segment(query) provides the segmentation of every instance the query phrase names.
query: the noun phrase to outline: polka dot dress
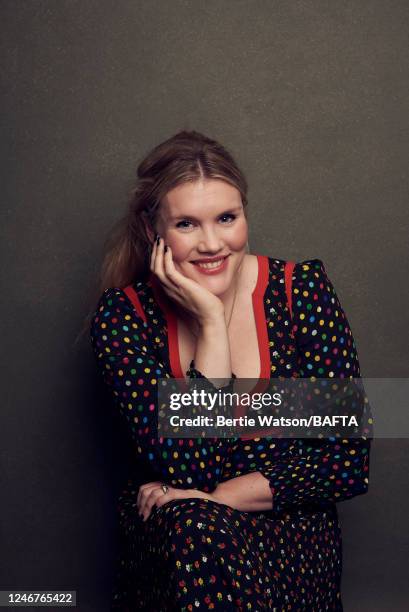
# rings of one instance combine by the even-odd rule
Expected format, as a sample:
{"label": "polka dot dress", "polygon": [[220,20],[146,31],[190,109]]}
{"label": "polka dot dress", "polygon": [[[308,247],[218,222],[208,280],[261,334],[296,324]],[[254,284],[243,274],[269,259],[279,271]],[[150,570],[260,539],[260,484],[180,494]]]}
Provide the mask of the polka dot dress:
{"label": "polka dot dress", "polygon": [[[127,612],[142,610],[159,612],[200,610],[307,611],[342,610],[340,583],[342,564],[341,536],[335,503],[365,493],[368,487],[370,440],[330,438],[325,440],[257,438],[250,439],[230,438],[168,439],[157,436],[156,403],[158,378],[184,377],[179,358],[176,319],[155,278],[151,276],[148,282],[136,282],[128,288],[109,288],[102,295],[92,320],[91,339],[99,371],[126,426],[133,451],[135,477],[130,477],[118,500],[119,534],[119,555],[111,609]],[[360,371],[356,348],[348,321],[321,261],[317,259],[297,263],[292,272],[291,304],[287,299],[285,281],[285,261],[258,255],[259,275],[252,299],[259,341],[261,378],[281,377],[360,377]],[[244,512],[210,500],[192,498],[172,501],[153,509],[146,523],[139,517],[136,505],[138,488],[142,483],[159,480],[174,486],[212,492],[219,482],[258,470],[268,479],[271,490],[273,510],[260,512]],[[194,368],[188,372],[191,377],[199,375]]]}

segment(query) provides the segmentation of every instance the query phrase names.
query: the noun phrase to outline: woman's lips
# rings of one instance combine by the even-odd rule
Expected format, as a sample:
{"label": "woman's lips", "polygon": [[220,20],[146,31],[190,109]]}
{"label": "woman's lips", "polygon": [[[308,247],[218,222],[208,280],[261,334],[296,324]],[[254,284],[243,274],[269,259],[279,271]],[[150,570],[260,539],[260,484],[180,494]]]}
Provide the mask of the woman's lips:
{"label": "woman's lips", "polygon": [[193,264],[201,274],[210,275],[218,274],[226,269],[228,264],[228,256],[224,257],[211,263],[202,263],[196,262]]}

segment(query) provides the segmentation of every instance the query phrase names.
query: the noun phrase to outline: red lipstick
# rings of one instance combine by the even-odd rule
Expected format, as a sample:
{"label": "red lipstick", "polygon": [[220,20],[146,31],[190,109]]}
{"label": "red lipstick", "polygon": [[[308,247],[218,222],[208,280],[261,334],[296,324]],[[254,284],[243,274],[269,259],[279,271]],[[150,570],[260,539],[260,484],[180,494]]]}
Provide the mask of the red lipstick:
{"label": "red lipstick", "polygon": [[[227,268],[228,264],[228,256],[221,257],[206,258],[202,258],[192,262],[200,273],[207,275],[213,275],[218,274],[222,272]],[[217,263],[215,262],[220,262],[219,265],[213,265]]]}

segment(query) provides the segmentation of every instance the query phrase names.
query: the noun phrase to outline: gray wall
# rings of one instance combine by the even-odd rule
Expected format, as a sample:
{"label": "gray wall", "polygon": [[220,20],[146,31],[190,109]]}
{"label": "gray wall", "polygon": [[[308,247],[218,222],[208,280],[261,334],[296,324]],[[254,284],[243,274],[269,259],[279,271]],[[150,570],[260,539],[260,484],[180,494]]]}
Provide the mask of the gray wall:
{"label": "gray wall", "polygon": [[[94,305],[94,289],[103,241],[113,222],[122,214],[138,161],[153,146],[183,128],[196,129],[220,140],[234,153],[250,181],[251,251],[286,259],[322,258],[348,315],[357,343],[364,376],[408,377],[408,218],[407,203],[408,75],[407,71],[408,1],[263,1],[2,0],[0,6],[2,29],[2,208],[2,339],[3,415],[1,588],[77,589],[81,611],[107,611],[115,544],[115,496],[120,485],[120,467],[125,459],[119,440],[118,425],[102,396],[88,340],[73,344],[90,304]],[[369,494],[339,505],[344,537],[344,600],[346,612],[407,609],[407,440],[377,440],[373,446]]]}

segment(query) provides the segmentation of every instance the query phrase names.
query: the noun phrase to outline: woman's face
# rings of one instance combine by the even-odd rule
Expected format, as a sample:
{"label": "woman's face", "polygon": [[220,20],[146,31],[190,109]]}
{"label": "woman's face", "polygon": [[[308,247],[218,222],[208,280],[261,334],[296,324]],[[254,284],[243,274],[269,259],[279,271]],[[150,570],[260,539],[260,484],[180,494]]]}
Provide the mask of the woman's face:
{"label": "woman's face", "polygon": [[248,227],[239,190],[222,180],[214,179],[204,179],[191,183],[184,183],[170,190],[162,200],[157,228],[159,234],[170,247],[176,269],[187,277],[193,279],[216,295],[221,296],[227,291],[239,269],[245,254],[248,237]]}

